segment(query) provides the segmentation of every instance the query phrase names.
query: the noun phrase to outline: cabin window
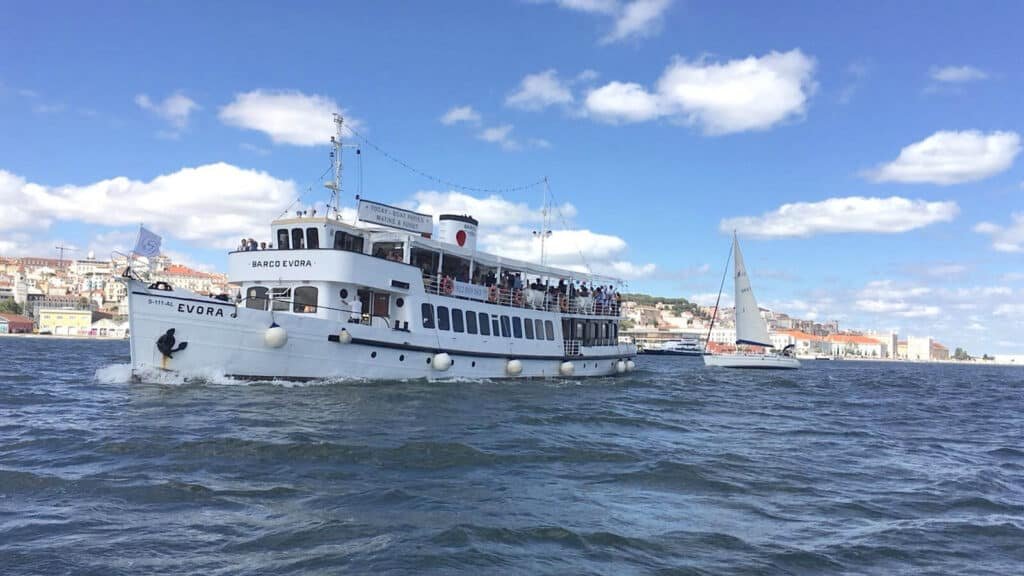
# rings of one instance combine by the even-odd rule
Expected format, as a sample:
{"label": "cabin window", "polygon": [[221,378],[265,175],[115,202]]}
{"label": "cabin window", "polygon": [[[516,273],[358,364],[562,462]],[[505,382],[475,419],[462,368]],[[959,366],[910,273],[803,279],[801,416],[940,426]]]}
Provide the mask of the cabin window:
{"label": "cabin window", "polygon": [[278,248],[284,250],[288,250],[290,245],[289,238],[289,233],[287,229],[282,228],[277,230],[277,240]]}
{"label": "cabin window", "polygon": [[454,308],[451,310],[452,318],[452,327],[454,332],[460,333],[464,333],[463,311],[460,309]]}
{"label": "cabin window", "polygon": [[361,253],[363,250],[363,238],[360,236],[347,233],[339,230],[340,231],[335,231],[334,240],[334,249]]}
{"label": "cabin window", "polygon": [[491,333],[490,328],[490,323],[489,314],[480,312],[479,314],[480,334],[488,337]]}
{"label": "cabin window", "polygon": [[295,228],[291,230],[292,242],[292,248],[298,250],[304,249],[304,234],[302,228]]}
{"label": "cabin window", "polygon": [[525,338],[530,340],[534,339],[534,321],[528,318],[524,320],[524,326]]}
{"label": "cabin window", "polygon": [[547,340],[554,340],[555,338],[553,323],[551,320],[546,320],[545,323],[546,332]]}
{"label": "cabin window", "polygon": [[431,329],[435,327],[434,316],[434,312],[433,305],[425,303],[421,305],[422,323],[424,328]]}
{"label": "cabin window", "polygon": [[497,338],[500,334],[500,326],[499,319],[497,315],[492,317],[492,334]]}
{"label": "cabin window", "polygon": [[469,282],[470,278],[470,260],[449,254],[446,254],[442,260],[442,276],[449,276],[458,281],[465,282]]}
{"label": "cabin window", "polygon": [[246,293],[246,308],[262,310],[267,310],[268,306],[268,301],[267,297],[268,289],[265,287],[250,287]]}
{"label": "cabin window", "polygon": [[277,311],[288,311],[290,308],[291,288],[286,288],[278,287],[271,290],[273,302],[272,310]]}
{"label": "cabin window", "polygon": [[377,242],[373,244],[373,248],[372,255],[376,257],[386,259],[391,261],[400,262],[404,262],[404,244],[401,242],[389,242]]}
{"label": "cabin window", "polygon": [[612,343],[613,345],[618,343],[618,324],[613,322],[612,327],[612,337],[613,341]]}
{"label": "cabin window", "polygon": [[437,311],[438,329],[447,331],[450,330],[450,326],[449,309],[444,306],[438,306]]}
{"label": "cabin window", "polygon": [[438,252],[431,251],[416,247],[412,247],[410,251],[410,264],[420,269],[423,276],[433,276],[437,274],[440,257]]}
{"label": "cabin window", "polygon": [[485,285],[489,286],[497,283],[497,268],[480,262],[476,261],[473,268],[473,272],[471,282],[478,285]]}
{"label": "cabin window", "polygon": [[540,340],[544,339],[544,330],[543,321],[539,319],[534,320],[536,336],[536,339]]}
{"label": "cabin window", "polygon": [[306,229],[306,244],[308,249],[319,249],[319,236],[318,229],[314,227]]}
{"label": "cabin window", "polygon": [[514,337],[518,339],[522,339],[523,335],[522,325],[522,321],[520,317],[512,317],[512,325],[513,333]]}
{"label": "cabin window", "polygon": [[465,317],[466,331],[470,334],[477,334],[477,314],[472,311],[467,311]]}
{"label": "cabin window", "polygon": [[294,289],[293,310],[296,313],[317,313],[318,288],[310,286],[301,286]]}
{"label": "cabin window", "polygon": [[510,322],[510,317],[506,315],[503,315],[499,318],[501,319],[500,323],[501,335],[502,337],[507,338],[511,337]]}

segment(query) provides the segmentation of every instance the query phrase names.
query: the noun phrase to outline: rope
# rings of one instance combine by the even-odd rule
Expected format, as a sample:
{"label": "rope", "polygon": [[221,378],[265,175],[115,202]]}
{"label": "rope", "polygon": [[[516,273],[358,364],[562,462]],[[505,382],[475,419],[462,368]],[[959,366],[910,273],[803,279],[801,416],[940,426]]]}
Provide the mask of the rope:
{"label": "rope", "polygon": [[545,179],[525,184],[501,188],[490,188],[462,185],[433,175],[412,166],[406,162],[389,153],[350,126],[345,126],[349,131],[367,145],[394,163],[430,181],[452,188],[470,192],[489,193],[511,193],[531,189],[544,183]]}
{"label": "rope", "polygon": [[719,307],[721,295],[724,288],[725,279],[728,272],[729,263],[731,259],[733,251],[733,247],[730,243],[730,248],[722,278],[718,295],[716,299],[715,311],[714,311],[709,328],[708,335],[706,339],[703,352],[706,352]]}

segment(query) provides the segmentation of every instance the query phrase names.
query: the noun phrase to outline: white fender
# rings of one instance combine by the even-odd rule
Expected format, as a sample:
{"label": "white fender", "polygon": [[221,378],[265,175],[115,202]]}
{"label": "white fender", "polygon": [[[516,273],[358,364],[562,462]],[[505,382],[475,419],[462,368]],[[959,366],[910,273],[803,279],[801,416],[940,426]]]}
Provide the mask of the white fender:
{"label": "white fender", "polygon": [[574,364],[570,361],[565,361],[560,364],[559,371],[560,375],[567,377],[573,375],[575,370]]}
{"label": "white fender", "polygon": [[288,337],[287,331],[281,326],[274,325],[266,330],[264,334],[264,341],[265,345],[271,348],[281,348],[287,343]]}
{"label": "white fender", "polygon": [[627,360],[626,363],[626,367],[627,371],[632,371],[634,370],[636,366],[634,361],[632,360]]}
{"label": "white fender", "polygon": [[433,369],[439,371],[446,371],[452,366],[452,360],[449,354],[445,353],[440,353],[433,356],[431,364]]}
{"label": "white fender", "polygon": [[348,344],[352,342],[352,335],[344,328],[342,328],[338,336],[339,338],[339,343]]}
{"label": "white fender", "polygon": [[620,360],[616,362],[615,368],[617,373],[624,373],[626,370],[626,364],[624,361]]}
{"label": "white fender", "polygon": [[513,359],[508,361],[506,368],[507,374],[511,376],[517,376],[521,374],[523,369],[523,366],[521,361],[517,359]]}

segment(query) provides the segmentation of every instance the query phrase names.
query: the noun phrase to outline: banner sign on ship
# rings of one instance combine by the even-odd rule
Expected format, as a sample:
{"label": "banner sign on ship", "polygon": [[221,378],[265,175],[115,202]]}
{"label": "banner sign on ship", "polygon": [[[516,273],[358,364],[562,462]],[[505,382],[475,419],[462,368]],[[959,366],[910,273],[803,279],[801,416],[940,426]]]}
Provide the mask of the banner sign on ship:
{"label": "banner sign on ship", "polygon": [[454,281],[453,296],[483,301],[487,299],[488,295],[488,288],[484,286],[458,281]]}
{"label": "banner sign on ship", "polygon": [[358,205],[358,219],[363,221],[422,234],[431,234],[433,229],[433,220],[431,216],[371,201],[360,199]]}

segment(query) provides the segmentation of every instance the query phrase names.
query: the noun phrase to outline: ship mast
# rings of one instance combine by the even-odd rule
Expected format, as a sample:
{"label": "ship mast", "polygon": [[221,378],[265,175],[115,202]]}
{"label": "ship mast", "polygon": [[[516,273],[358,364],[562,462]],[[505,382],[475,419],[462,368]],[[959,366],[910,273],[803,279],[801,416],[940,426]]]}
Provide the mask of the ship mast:
{"label": "ship mast", "polygon": [[341,115],[334,113],[333,118],[336,128],[336,135],[331,137],[331,143],[332,149],[331,154],[333,170],[333,179],[323,185],[331,191],[331,200],[328,208],[333,210],[336,216],[340,216],[340,209],[339,205],[342,188],[342,147],[343,149],[342,139],[343,125],[344,121]]}
{"label": "ship mast", "polygon": [[550,218],[549,193],[547,176],[543,179],[544,187],[544,191],[542,205],[542,225],[540,230],[533,231],[533,235],[539,238],[540,242],[541,261],[541,265],[545,264],[545,240],[553,234],[550,228]]}

